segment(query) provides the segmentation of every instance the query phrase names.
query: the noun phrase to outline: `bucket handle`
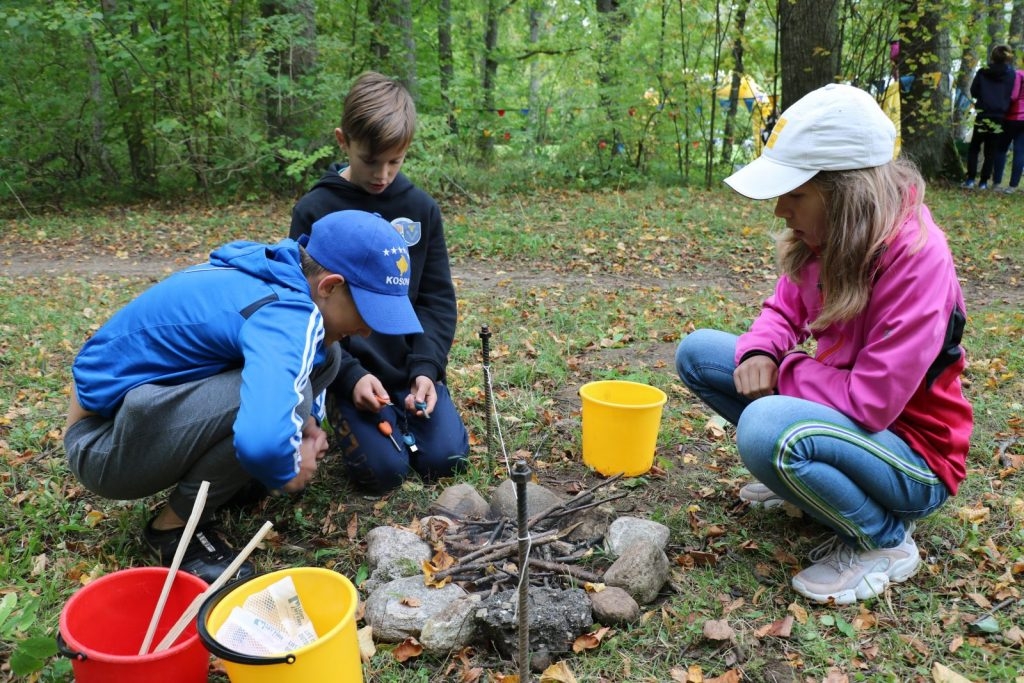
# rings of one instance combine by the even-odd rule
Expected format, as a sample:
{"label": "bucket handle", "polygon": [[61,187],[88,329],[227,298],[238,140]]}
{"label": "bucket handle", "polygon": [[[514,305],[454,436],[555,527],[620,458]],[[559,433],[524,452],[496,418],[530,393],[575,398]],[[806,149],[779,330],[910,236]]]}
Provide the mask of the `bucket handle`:
{"label": "bucket handle", "polygon": [[196,618],[196,627],[199,637],[203,644],[215,657],[235,663],[255,666],[279,664],[294,664],[297,659],[293,652],[278,656],[256,656],[238,652],[225,647],[211,635],[206,626],[208,614],[228,593],[249,581],[259,578],[263,574],[257,574],[247,578],[231,582],[223,586],[214,593],[201,605]]}
{"label": "bucket handle", "polygon": [[58,632],[56,637],[56,641],[59,654],[69,659],[81,661],[86,661],[88,657],[87,657],[86,653],[71,650],[64,638],[62,633]]}

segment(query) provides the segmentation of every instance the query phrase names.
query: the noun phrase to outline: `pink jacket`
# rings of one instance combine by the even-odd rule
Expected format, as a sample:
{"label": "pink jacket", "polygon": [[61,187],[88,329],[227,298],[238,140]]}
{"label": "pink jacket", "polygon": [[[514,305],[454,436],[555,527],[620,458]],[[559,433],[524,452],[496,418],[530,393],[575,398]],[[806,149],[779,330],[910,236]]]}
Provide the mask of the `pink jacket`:
{"label": "pink jacket", "polygon": [[1017,70],[1015,82],[1011,96],[1011,101],[1005,119],[1009,121],[1024,121],[1024,70]]}
{"label": "pink jacket", "polygon": [[[908,220],[880,257],[870,300],[865,310],[852,320],[834,324],[812,335],[807,328],[822,306],[818,286],[819,263],[814,259],[804,268],[799,285],[783,275],[748,332],[738,338],[736,362],[751,352],[764,352],[779,360],[778,394],[807,399],[838,410],[871,432],[891,429],[927,462],[953,495],[966,474],[966,456],[973,425],[973,410],[961,391],[960,377],[966,362],[960,339],[966,314],[963,297],[945,236],[924,206],[919,219]],[[813,335],[817,343],[814,356],[792,352]],[[920,222],[926,226],[926,242],[918,243]]]}

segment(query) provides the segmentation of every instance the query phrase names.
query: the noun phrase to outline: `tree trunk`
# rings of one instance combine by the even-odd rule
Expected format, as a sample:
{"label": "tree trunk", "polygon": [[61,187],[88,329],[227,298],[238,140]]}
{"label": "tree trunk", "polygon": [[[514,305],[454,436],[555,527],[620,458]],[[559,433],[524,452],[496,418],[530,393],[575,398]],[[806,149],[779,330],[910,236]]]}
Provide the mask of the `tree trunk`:
{"label": "tree trunk", "polygon": [[734,133],[739,106],[739,93],[744,73],[743,57],[744,53],[744,36],[746,17],[749,6],[749,0],[740,0],[736,6],[735,33],[732,46],[733,68],[731,84],[729,94],[729,108],[726,113],[726,118],[723,135],[723,144],[721,162],[726,165],[731,162],[733,151]]}
{"label": "tree trunk", "polygon": [[368,15],[372,28],[370,43],[370,52],[374,61],[373,68],[387,75],[398,78],[415,98],[417,86],[415,55],[415,42],[412,25],[412,9],[410,0],[370,0],[368,7]]}
{"label": "tree trunk", "polygon": [[952,133],[952,123],[950,115],[951,95],[949,86],[950,66],[949,34],[941,21],[946,4],[945,0],[902,0],[900,7],[901,33],[899,74],[914,76],[910,90],[902,100],[902,152],[917,164],[926,178],[948,175],[958,178],[962,173]]}
{"label": "tree trunk", "polygon": [[[1015,47],[1018,52],[1024,49],[1024,0],[1014,0],[1010,23],[1008,44]],[[1024,56],[1017,54],[1017,66],[1024,65]]]}
{"label": "tree trunk", "polygon": [[600,33],[605,40],[598,54],[598,79],[600,91],[599,101],[609,124],[611,145],[613,155],[623,152],[623,138],[617,127],[618,117],[616,109],[617,97],[612,93],[619,78],[615,66],[618,56],[624,28],[628,25],[628,17],[621,9],[620,0],[596,0]]}
{"label": "tree trunk", "polygon": [[838,73],[838,24],[839,0],[778,0],[778,19],[780,26],[780,43],[782,82],[782,109],[786,108],[811,91],[835,81]]}
{"label": "tree trunk", "polygon": [[[484,48],[481,89],[482,97],[482,109],[485,116],[490,116],[495,110],[495,97],[494,92],[497,75],[498,64],[496,55],[499,29],[499,18],[501,10],[498,6],[501,0],[488,0],[485,21]],[[490,161],[493,155],[493,131],[485,127],[478,141],[478,147],[482,160],[486,163]]]}
{"label": "tree trunk", "polygon": [[[450,0],[439,0],[438,9],[438,26],[437,31],[438,41],[439,85],[440,97],[446,114],[449,133],[453,136],[458,136],[458,123],[455,114],[455,108],[451,93],[454,77],[454,59],[452,47],[452,28],[451,5]],[[450,151],[457,153],[457,144]]]}

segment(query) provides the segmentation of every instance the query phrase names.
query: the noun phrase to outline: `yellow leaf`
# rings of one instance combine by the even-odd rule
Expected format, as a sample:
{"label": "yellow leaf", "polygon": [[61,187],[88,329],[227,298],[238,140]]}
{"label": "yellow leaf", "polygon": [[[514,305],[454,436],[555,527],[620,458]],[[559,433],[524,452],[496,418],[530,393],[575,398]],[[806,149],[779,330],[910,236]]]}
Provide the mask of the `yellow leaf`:
{"label": "yellow leaf", "polygon": [[932,675],[934,683],[972,683],[969,679],[938,662],[935,662],[932,667]]}
{"label": "yellow leaf", "polygon": [[577,679],[567,664],[563,660],[551,665],[544,670],[540,677],[540,683],[577,683]]}
{"label": "yellow leaf", "polygon": [[106,516],[103,512],[96,510],[92,510],[86,514],[85,519],[86,525],[94,529]]}
{"label": "yellow leaf", "polygon": [[808,613],[803,607],[795,603],[791,603],[787,609],[795,618],[798,623],[802,624],[806,624],[808,619]]}
{"label": "yellow leaf", "polygon": [[957,510],[958,517],[963,521],[971,523],[980,523],[988,520],[990,512],[990,508],[983,506],[976,506],[974,507],[962,507]]}

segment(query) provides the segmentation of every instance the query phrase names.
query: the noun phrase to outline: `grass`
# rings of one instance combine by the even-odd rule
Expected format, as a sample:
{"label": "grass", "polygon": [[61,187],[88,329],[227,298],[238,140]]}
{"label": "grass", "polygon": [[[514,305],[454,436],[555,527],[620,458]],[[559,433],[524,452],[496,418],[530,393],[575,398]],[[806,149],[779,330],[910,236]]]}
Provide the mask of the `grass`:
{"label": "grass", "polygon": [[[801,519],[736,507],[735,491],[747,478],[730,438],[706,429],[709,416],[674,376],[672,353],[683,333],[700,326],[742,331],[775,281],[768,234],[775,226],[770,203],[748,202],[724,191],[551,192],[441,201],[459,294],[460,322],[450,364],[450,386],[474,438],[473,468],[461,478],[484,492],[505,478],[498,445],[487,452],[479,331],[486,324],[492,333],[490,372],[506,452],[528,452],[540,480],[556,489],[572,481],[595,481],[580,461],[579,386],[591,380],[623,377],[656,385],[668,393],[654,472],[623,484],[629,509],[669,525],[673,575],[661,598],[632,626],[617,629],[597,648],[566,660],[579,681],[685,681],[688,671],[710,678],[741,670],[746,680],[931,681],[936,663],[975,681],[1013,681],[1024,667],[1020,625],[1024,620],[1019,584],[1024,573],[1024,489],[1022,485],[1024,377],[1022,266],[1024,262],[1024,202],[1018,197],[929,188],[929,204],[948,234],[967,293],[970,366],[965,380],[977,415],[967,481],[958,496],[918,527],[927,566],[913,580],[861,605],[829,609],[810,605],[792,593],[787,579],[821,537],[821,530]],[[120,568],[147,564],[137,532],[159,500],[107,501],[85,491],[65,469],[61,441],[70,365],[79,346],[114,310],[172,268],[202,259],[210,248],[239,236],[273,242],[286,232],[289,206],[270,204],[224,208],[143,206],[7,220],[0,246],[0,510],[0,661],[37,653],[32,680],[68,680],[69,662],[46,655],[63,603],[88,580]],[[275,534],[256,558],[261,570],[297,565],[328,566],[356,578],[364,565],[360,538],[380,524],[406,524],[424,511],[439,489],[412,481],[384,499],[370,502],[349,489],[342,476],[328,469],[300,500],[272,499],[256,519],[236,514],[225,521],[240,539],[252,534],[265,517],[275,522]],[[413,666],[396,662],[387,646],[364,667],[367,680],[391,683],[462,680],[459,659],[421,657]],[[495,681],[515,668],[480,649],[468,657]],[[732,641],[710,641],[702,635],[703,624],[724,618],[736,633]],[[11,274],[17,264],[48,254],[59,270]],[[764,628],[790,615],[795,619],[789,637],[765,635]],[[98,259],[125,267],[120,272],[90,272],[85,265]],[[971,623],[991,612],[996,632],[978,631]],[[10,676],[10,662],[0,667],[0,680]]]}

